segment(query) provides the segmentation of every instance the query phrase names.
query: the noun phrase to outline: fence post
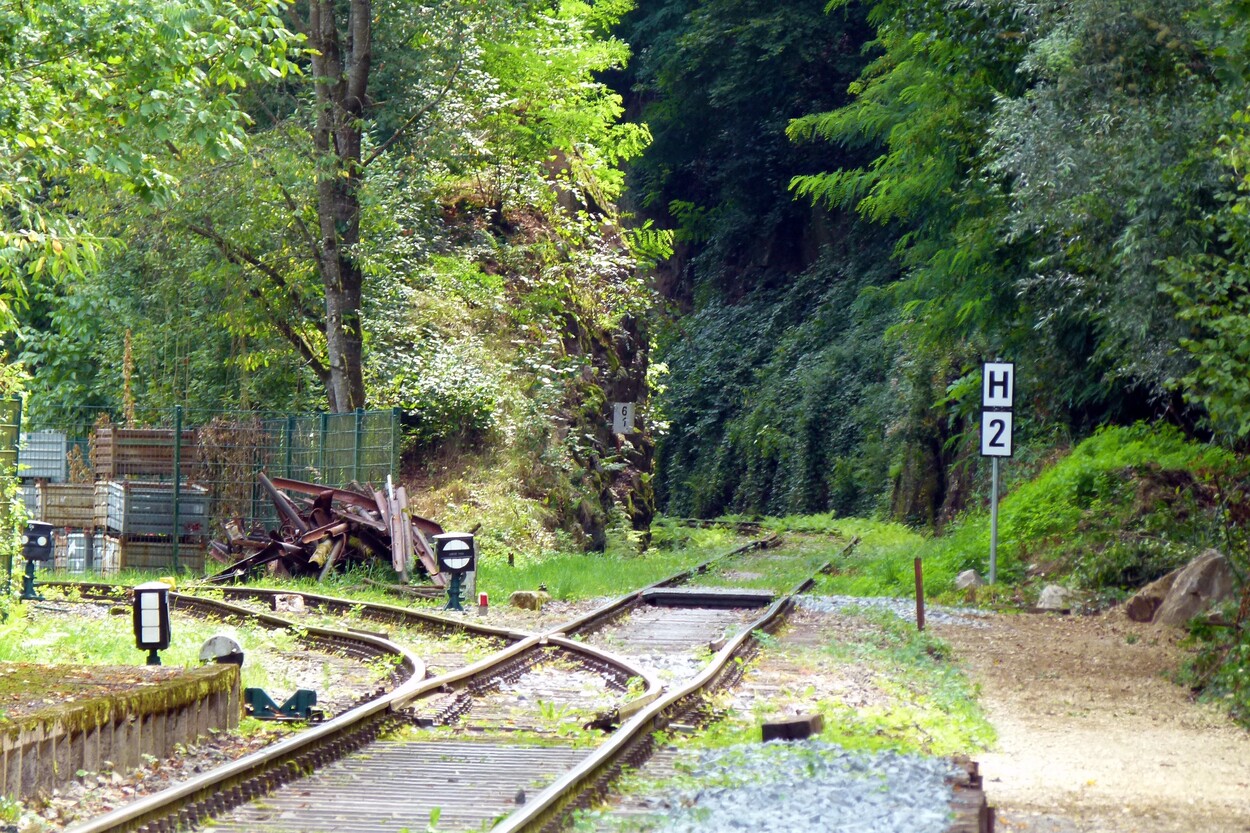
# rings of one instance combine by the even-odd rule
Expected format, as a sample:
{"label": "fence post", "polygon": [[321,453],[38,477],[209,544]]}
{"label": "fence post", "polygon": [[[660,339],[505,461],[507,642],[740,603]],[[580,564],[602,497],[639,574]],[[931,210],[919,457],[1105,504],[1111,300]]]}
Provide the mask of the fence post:
{"label": "fence post", "polygon": [[391,435],[389,467],[387,471],[398,480],[399,469],[400,449],[400,431],[401,409],[397,406],[391,408]]}
{"label": "fence post", "polygon": [[286,418],[285,439],[285,469],[287,478],[292,480],[292,471],[293,449],[295,418],[294,414],[288,414]]}
{"label": "fence post", "polygon": [[355,412],[355,431],[353,461],[353,481],[360,482],[360,460],[361,450],[364,412],[363,408],[357,408]]}
{"label": "fence post", "polygon": [[181,405],[174,405],[173,485],[173,512],[172,551],[173,573],[180,573],[179,543],[181,466],[181,440],[183,416],[183,409]]}
{"label": "fence post", "polygon": [[328,427],[328,413],[324,411],[320,413],[320,430],[318,475],[322,483],[330,485],[327,477],[326,466],[326,447]]}
{"label": "fence post", "polygon": [[[23,400],[15,395],[8,400],[13,407],[14,419],[14,429],[12,446],[13,460],[12,474],[16,480],[19,475],[18,461],[20,446]],[[11,550],[6,559],[6,578],[5,591],[6,595],[13,593],[12,573],[13,561],[13,554]]]}

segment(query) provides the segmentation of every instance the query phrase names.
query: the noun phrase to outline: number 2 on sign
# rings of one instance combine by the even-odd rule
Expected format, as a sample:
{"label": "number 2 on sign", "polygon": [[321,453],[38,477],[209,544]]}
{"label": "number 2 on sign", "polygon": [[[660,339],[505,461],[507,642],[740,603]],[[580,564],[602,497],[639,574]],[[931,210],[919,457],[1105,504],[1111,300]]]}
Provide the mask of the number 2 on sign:
{"label": "number 2 on sign", "polygon": [[983,411],[982,415],[981,430],[981,455],[993,457],[1012,457],[1012,413],[1008,411]]}

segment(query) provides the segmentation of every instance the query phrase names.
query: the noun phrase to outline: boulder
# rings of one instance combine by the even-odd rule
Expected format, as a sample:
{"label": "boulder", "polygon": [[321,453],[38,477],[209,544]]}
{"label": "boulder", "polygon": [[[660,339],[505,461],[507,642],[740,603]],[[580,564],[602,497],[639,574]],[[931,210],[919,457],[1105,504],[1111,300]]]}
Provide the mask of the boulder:
{"label": "boulder", "polygon": [[1059,585],[1052,584],[1043,588],[1037,603],[1037,609],[1051,611],[1069,611],[1073,606],[1074,599],[1071,591]]}
{"label": "boulder", "polygon": [[1177,569],[1146,585],[1128,600],[1125,607],[1125,612],[1129,619],[1137,622],[1148,623],[1154,620],[1155,615],[1181,571]]}
{"label": "boulder", "polygon": [[1158,611],[1155,621],[1174,626],[1184,626],[1190,619],[1205,612],[1214,605],[1231,597],[1235,588],[1234,574],[1225,556],[1216,550],[1212,549],[1205,552],[1180,570]]}
{"label": "boulder", "polygon": [[955,580],[955,588],[958,590],[965,590],[974,589],[985,585],[985,581],[980,576],[975,569],[969,569],[958,574]]}
{"label": "boulder", "polygon": [[514,607],[524,609],[537,611],[541,610],[545,603],[550,600],[550,596],[546,591],[516,591],[511,594],[509,598],[509,604]]}

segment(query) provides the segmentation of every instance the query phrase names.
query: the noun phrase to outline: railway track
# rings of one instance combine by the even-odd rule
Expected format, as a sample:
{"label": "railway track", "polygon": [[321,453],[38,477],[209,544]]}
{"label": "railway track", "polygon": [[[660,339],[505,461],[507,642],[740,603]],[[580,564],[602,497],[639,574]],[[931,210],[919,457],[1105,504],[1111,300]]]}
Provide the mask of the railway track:
{"label": "railway track", "polygon": [[[73,833],[152,832],[194,827],[211,817],[214,830],[301,833],[439,829],[558,830],[571,811],[589,805],[625,767],[637,766],[650,753],[652,732],[671,724],[700,722],[707,692],[734,683],[755,646],[756,633],[774,631],[794,605],[794,596],[810,587],[810,578],[784,595],[689,585],[732,557],[776,545],[776,537],[759,541],[616,600],[560,626],[537,634],[501,629],[399,607],[360,603],[301,593],[308,608],[332,614],[357,616],[395,628],[473,634],[498,648],[489,656],[425,680],[413,669],[372,700],[256,754],[75,827]],[[208,605],[267,604],[276,591],[227,587],[225,599]],[[292,624],[272,616],[274,627]],[[349,632],[348,640],[369,635]]]}

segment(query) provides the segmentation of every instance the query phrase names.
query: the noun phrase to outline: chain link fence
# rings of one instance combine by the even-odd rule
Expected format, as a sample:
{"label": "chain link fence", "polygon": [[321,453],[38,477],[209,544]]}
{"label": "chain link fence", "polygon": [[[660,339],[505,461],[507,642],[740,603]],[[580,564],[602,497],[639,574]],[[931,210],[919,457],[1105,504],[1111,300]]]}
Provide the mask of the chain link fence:
{"label": "chain link fence", "polygon": [[203,572],[209,537],[223,535],[224,523],[237,522],[242,529],[278,527],[273,505],[258,483],[258,473],[338,487],[354,483],[379,485],[398,470],[401,429],[398,409],[342,413],[282,414],[236,411],[196,411],[177,408],[126,419],[109,410],[86,408],[57,424],[23,424],[20,409],[0,409],[0,462],[21,479],[20,493],[28,515],[56,527],[56,566],[72,572],[91,570],[109,573],[125,568]]}

